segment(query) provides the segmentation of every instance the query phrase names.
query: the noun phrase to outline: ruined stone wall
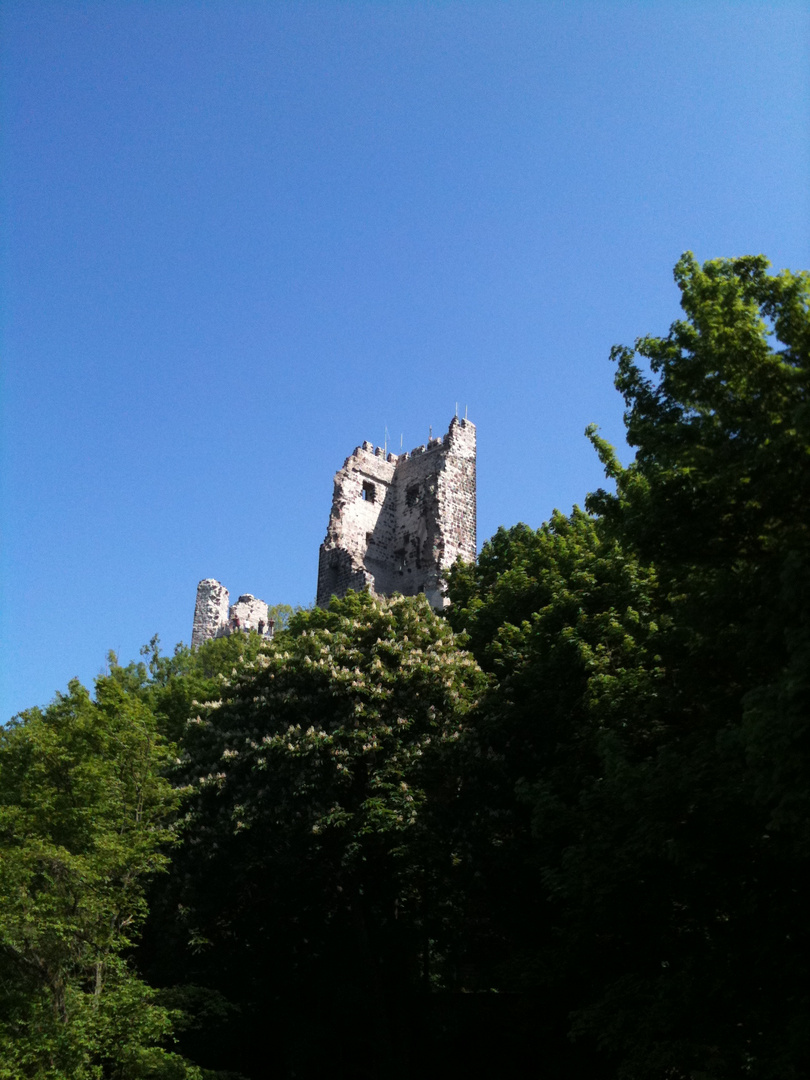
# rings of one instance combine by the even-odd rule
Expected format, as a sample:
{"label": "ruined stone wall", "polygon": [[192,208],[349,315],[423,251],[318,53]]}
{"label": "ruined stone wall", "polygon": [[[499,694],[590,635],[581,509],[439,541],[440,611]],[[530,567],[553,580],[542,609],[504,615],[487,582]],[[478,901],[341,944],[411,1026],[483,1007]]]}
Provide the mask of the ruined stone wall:
{"label": "ruined stone wall", "polygon": [[204,579],[198,583],[191,647],[195,649],[206,641],[229,635],[234,632],[255,630],[264,636],[272,637],[274,628],[268,617],[268,605],[251,594],[241,595],[234,605],[229,605],[229,591],[215,579]]}
{"label": "ruined stone wall", "polygon": [[[443,574],[458,557],[473,563],[476,557],[476,428],[469,420],[454,418],[446,435],[403,455],[388,454],[366,442],[355,449],[335,476],[332,506],[327,534],[320,550],[317,595],[318,606],[327,606],[333,594],[341,597],[350,589],[368,589],[376,595],[425,593],[434,608],[444,607]],[[198,584],[191,648],[238,630],[254,630],[271,638],[273,632],[266,603],[249,594],[241,595],[234,605],[229,605],[229,591],[216,579],[205,579]]]}
{"label": "ruined stone wall", "polygon": [[443,572],[460,556],[469,562],[476,558],[476,430],[471,422],[454,418],[446,435],[403,455],[388,455],[366,443],[356,449],[336,475],[332,509],[326,538],[320,552],[317,603],[326,607],[332,595],[343,596],[347,590],[367,587],[377,595],[426,593],[433,607],[442,607],[446,601],[442,594]]}
{"label": "ruined stone wall", "polygon": [[229,614],[229,623],[232,629],[241,629],[245,631],[254,630],[262,634],[268,626],[268,604],[250,594],[246,594],[240,596],[235,604],[230,607]]}
{"label": "ruined stone wall", "polygon": [[228,624],[229,612],[229,591],[215,579],[204,579],[198,583],[191,644],[192,648],[199,647],[203,642],[215,637],[222,626]]}
{"label": "ruined stone wall", "polygon": [[366,556],[371,548],[371,563],[382,558],[394,533],[395,521],[395,493],[393,489],[395,470],[395,455],[389,454],[386,458],[382,449],[365,442],[346,459],[342,468],[335,476],[332,507],[327,538],[320,552],[317,597],[320,605],[322,596],[343,595],[350,589],[360,590],[367,586],[373,588],[374,574],[371,568],[366,566]]}

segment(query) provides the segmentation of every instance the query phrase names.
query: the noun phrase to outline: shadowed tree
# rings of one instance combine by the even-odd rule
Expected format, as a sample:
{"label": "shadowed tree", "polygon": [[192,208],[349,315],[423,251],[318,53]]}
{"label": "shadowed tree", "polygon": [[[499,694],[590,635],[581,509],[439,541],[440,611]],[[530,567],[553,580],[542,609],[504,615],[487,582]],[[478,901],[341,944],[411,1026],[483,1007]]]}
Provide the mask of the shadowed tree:
{"label": "shadowed tree", "polygon": [[[184,776],[196,792],[188,807],[186,843],[177,861],[166,909],[182,912],[181,933],[199,952],[187,962],[191,978],[222,991],[250,1015],[279,1017],[278,1043],[296,1076],[323,1065],[324,1044],[339,1038],[337,1072],[351,1060],[364,1075],[395,1076],[401,1067],[402,1003],[414,989],[436,977],[454,872],[452,831],[442,827],[459,782],[446,762],[486,681],[472,657],[459,648],[447,623],[433,613],[424,597],[382,600],[351,593],[329,607],[296,614],[287,629],[231,674],[218,700],[198,709],[186,732]],[[313,1031],[301,1002],[315,1003],[323,1021]]]}

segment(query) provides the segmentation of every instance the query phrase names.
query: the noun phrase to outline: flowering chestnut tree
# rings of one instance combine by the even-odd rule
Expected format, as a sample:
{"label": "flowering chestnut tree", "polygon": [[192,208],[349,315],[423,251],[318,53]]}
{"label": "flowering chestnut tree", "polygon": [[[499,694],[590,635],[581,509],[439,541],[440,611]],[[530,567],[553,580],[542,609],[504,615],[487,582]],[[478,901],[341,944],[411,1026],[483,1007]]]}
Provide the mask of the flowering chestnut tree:
{"label": "flowering chestnut tree", "polygon": [[327,609],[302,612],[253,660],[235,668],[218,701],[205,705],[190,720],[184,742],[186,779],[196,790],[188,809],[187,841],[176,865],[187,938],[212,959],[212,970],[230,995],[243,995],[247,970],[261,970],[263,982],[284,976],[312,984],[311,965],[333,950],[336,937],[349,942],[354,974],[372,998],[387,979],[399,986],[430,976],[430,957],[446,915],[448,888],[454,871],[452,807],[460,782],[450,760],[485,682],[484,674],[423,596],[383,600],[351,593]]}

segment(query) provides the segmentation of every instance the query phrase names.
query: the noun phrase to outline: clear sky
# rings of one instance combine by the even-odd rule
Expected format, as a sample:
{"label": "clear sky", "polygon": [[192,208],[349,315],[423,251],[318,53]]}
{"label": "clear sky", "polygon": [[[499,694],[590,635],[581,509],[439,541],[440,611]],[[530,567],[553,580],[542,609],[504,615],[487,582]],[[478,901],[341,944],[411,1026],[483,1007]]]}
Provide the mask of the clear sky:
{"label": "clear sky", "polygon": [[445,430],[458,405],[479,427],[479,544],[503,524],[541,524],[555,507],[567,511],[603,480],[583,430],[593,420],[623,451],[622,402],[612,385],[610,346],[666,330],[679,311],[671,267],[686,248],[700,259],[764,252],[777,267],[810,268],[810,11],[804,3],[436,2],[68,2],[5,0],[2,6],[2,301],[3,719],[26,706],[45,703],[74,676],[91,683],[112,648],[126,662],[157,632],[166,648],[189,640],[197,580],[210,576],[271,602],[310,604],[331,502],[333,474],[363,439],[408,449]]}

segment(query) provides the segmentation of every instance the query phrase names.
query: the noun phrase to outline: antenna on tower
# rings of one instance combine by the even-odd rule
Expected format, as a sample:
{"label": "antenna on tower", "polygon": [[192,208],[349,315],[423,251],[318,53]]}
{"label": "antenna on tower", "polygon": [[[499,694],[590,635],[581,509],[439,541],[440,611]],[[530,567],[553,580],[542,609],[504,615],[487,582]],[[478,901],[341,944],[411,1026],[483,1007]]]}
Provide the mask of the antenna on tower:
{"label": "antenna on tower", "polygon": [[387,427],[385,424],[384,431],[384,455],[387,459],[388,451],[388,441],[389,437]]}
{"label": "antenna on tower", "polygon": [[464,419],[467,420],[467,406],[465,403],[465,414]]}
{"label": "antenna on tower", "polygon": [[455,405],[455,418],[458,419],[458,402],[456,402]]}

